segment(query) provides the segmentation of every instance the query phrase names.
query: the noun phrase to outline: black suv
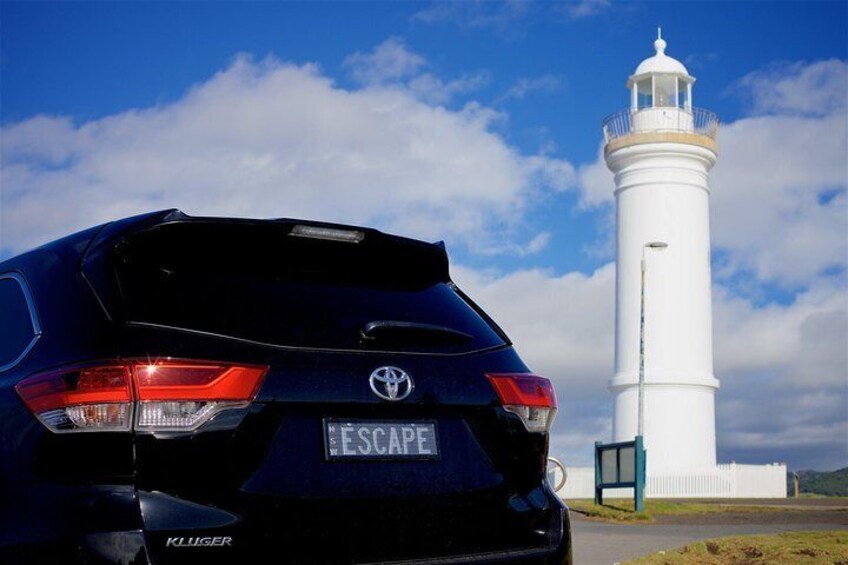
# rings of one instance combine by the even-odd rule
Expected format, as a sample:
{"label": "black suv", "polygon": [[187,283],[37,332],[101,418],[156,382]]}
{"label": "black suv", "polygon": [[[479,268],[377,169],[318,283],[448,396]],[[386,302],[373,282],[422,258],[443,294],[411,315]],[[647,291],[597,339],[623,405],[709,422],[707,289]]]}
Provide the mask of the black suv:
{"label": "black suv", "polygon": [[529,372],[502,331],[450,280],[445,246],[388,235],[372,229],[294,220],[249,220],[193,217],[171,210],[121,220],[80,232],[0,263],[0,563],[428,563],[571,563],[568,511],[545,482],[549,430],[557,408],[550,381]]}

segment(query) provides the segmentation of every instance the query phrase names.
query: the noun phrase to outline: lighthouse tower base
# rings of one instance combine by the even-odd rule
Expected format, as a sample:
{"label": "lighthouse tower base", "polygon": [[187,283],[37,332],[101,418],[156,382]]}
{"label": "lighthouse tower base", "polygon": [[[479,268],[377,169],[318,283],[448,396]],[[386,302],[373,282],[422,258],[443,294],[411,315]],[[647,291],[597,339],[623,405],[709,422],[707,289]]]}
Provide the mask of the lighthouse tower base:
{"label": "lighthouse tower base", "polygon": [[[714,402],[716,388],[706,385],[689,385],[677,383],[663,383],[651,382],[645,384],[644,399],[646,430],[650,430],[650,446],[648,450],[647,464],[649,476],[670,471],[683,471],[689,469],[703,469],[715,466],[715,435]],[[636,424],[638,417],[638,383],[611,386],[614,398],[613,442],[632,441],[638,432]]]}

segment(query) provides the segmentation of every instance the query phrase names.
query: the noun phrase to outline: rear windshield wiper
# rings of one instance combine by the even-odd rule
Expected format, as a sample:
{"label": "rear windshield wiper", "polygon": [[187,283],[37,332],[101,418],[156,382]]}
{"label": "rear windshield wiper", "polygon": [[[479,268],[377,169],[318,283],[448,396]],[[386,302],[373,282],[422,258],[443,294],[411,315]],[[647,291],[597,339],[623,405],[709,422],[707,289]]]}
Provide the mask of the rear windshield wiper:
{"label": "rear windshield wiper", "polygon": [[376,342],[383,345],[396,344],[439,345],[465,343],[474,339],[472,335],[455,329],[439,325],[402,321],[391,321],[384,320],[370,322],[364,326],[360,332],[364,342]]}

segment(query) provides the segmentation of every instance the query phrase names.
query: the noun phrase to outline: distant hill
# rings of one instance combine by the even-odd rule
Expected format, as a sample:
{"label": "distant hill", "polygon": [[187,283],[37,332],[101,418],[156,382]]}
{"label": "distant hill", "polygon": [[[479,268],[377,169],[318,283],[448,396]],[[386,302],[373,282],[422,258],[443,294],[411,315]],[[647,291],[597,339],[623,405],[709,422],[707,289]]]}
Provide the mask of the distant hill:
{"label": "distant hill", "polygon": [[[848,467],[830,472],[821,472],[809,470],[802,471],[798,471],[800,482],[800,489],[801,493],[807,493],[831,496],[848,496]],[[789,473],[787,483],[789,497],[794,495],[793,477],[791,473]]]}

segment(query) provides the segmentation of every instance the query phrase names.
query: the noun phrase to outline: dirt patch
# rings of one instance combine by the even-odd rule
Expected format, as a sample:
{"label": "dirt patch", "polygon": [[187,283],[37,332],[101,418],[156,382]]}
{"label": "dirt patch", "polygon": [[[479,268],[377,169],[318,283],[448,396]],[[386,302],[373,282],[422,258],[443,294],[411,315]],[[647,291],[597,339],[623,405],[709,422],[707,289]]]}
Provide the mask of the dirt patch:
{"label": "dirt patch", "polygon": [[711,555],[719,555],[721,552],[721,548],[719,544],[715,542],[709,541],[705,544],[707,552]]}
{"label": "dirt patch", "polygon": [[749,558],[760,558],[764,556],[763,552],[759,549],[755,547],[746,547],[741,549],[742,553]]}

